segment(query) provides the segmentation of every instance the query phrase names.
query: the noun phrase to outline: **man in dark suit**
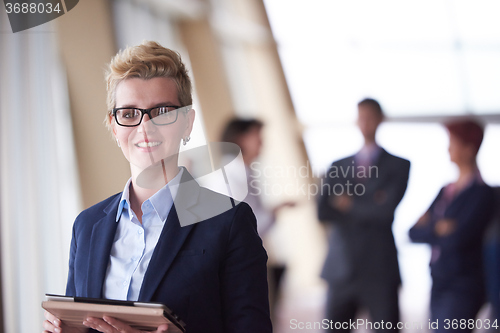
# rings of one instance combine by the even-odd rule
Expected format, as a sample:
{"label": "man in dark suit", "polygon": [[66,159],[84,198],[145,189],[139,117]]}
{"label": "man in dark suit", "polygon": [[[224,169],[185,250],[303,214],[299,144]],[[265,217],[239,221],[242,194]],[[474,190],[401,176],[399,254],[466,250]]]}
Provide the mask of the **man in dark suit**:
{"label": "man in dark suit", "polygon": [[358,153],[333,163],[326,176],[318,206],[318,215],[320,220],[332,226],[329,238],[329,249],[321,276],[329,283],[326,318],[337,324],[335,331],[349,331],[349,325],[342,324],[354,319],[357,311],[362,307],[368,309],[372,322],[385,323],[378,331],[395,330],[399,320],[398,299],[398,289],[401,284],[396,249],[391,227],[394,217],[394,213],[406,190],[409,174],[410,162],[390,154],[376,144],[375,136],[378,126],[383,120],[383,112],[378,102],[372,99],[365,99],[358,103],[358,126],[364,138],[364,145]]}

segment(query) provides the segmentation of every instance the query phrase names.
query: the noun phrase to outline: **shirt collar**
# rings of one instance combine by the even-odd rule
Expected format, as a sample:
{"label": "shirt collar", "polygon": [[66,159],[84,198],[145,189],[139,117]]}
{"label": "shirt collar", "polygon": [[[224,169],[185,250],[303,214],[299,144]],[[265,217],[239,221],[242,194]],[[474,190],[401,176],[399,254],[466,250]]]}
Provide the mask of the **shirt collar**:
{"label": "shirt collar", "polygon": [[364,145],[361,149],[356,155],[356,159],[359,160],[367,161],[371,163],[375,161],[378,157],[382,150],[380,146],[375,143],[370,143],[372,144]]}
{"label": "shirt collar", "polygon": [[129,206],[130,208],[129,197],[129,189],[131,182],[132,177],[127,182],[122,193],[117,212],[116,221],[117,222],[118,222],[122,213],[123,209],[128,209]]}
{"label": "shirt collar", "polygon": [[[159,216],[163,221],[166,220],[168,214],[170,210],[172,204],[176,197],[184,169],[185,168],[179,168],[179,171],[175,177],[152,196],[148,199],[151,203]],[[119,222],[123,210],[131,208],[129,198],[130,194],[129,190],[130,188],[132,177],[127,182],[122,193],[116,216],[116,222]],[[167,206],[164,201],[168,201],[169,203]]]}

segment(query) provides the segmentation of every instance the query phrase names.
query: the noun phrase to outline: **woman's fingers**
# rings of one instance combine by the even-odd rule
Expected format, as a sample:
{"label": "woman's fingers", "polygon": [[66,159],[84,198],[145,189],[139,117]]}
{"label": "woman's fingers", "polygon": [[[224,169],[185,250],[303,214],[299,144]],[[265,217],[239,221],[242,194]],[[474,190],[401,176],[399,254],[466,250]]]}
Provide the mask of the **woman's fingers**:
{"label": "woman's fingers", "polygon": [[105,333],[115,333],[116,331],[113,327],[108,324],[103,320],[98,318],[88,317],[83,323],[84,325],[95,330]]}
{"label": "woman's fingers", "polygon": [[61,324],[61,320],[49,312],[47,311],[45,311],[44,314],[45,318],[56,327],[59,327],[60,329],[62,322]]}
{"label": "woman's fingers", "polygon": [[43,323],[42,325],[46,332],[61,333],[62,331],[61,327],[62,323],[60,319],[59,319],[49,312],[45,310],[44,315],[46,319]]}
{"label": "woman's fingers", "polygon": [[142,333],[126,324],[121,321],[111,317],[105,316],[102,319],[89,317],[84,321],[84,325],[94,329],[100,332],[107,333]]}
{"label": "woman's fingers", "polygon": [[[133,328],[121,321],[115,318],[107,316],[104,316],[102,319],[98,318],[94,318],[90,317],[85,320],[83,324],[88,327],[104,333],[146,333]],[[168,331],[168,324],[164,324],[160,325],[154,333],[164,333]]]}
{"label": "woman's fingers", "polygon": [[141,332],[132,328],[128,325],[119,320],[112,317],[106,316],[104,316],[103,319],[106,323],[113,327],[116,331],[123,333],[139,333]]}
{"label": "woman's fingers", "polygon": [[447,218],[445,218],[438,221],[435,226],[435,232],[438,236],[442,237],[447,236],[454,232],[456,228],[456,224],[455,220]]}
{"label": "woman's fingers", "polygon": [[[117,319],[112,317],[105,316],[104,315],[103,320],[111,326],[118,332],[123,333],[147,333],[144,331],[140,331],[131,327],[123,322]],[[150,333],[163,333],[168,331],[168,324],[164,324],[160,326],[155,331]]]}
{"label": "woman's fingers", "polygon": [[[43,332],[48,332],[61,333],[60,328],[54,326],[50,321],[46,320],[45,320],[42,325],[45,331]],[[60,331],[57,331],[58,330]]]}
{"label": "woman's fingers", "polygon": [[164,325],[159,326],[157,329],[156,333],[163,333],[168,331],[168,325],[166,324],[162,324]]}

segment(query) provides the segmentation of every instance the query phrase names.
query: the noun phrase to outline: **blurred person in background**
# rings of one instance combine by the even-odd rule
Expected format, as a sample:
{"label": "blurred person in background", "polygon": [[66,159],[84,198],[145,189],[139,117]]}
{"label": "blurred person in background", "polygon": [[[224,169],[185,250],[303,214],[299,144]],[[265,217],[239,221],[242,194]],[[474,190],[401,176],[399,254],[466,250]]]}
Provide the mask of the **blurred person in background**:
{"label": "blurred person in background", "polygon": [[490,316],[493,320],[495,319],[500,320],[500,187],[494,187],[495,199],[495,212],[492,221],[486,231],[484,249],[484,260],[486,279],[487,298],[491,305],[491,312]]}
{"label": "blurred person in background", "polygon": [[[379,322],[383,321],[394,329],[399,319],[398,290],[401,282],[396,248],[392,231],[395,210],[403,197],[407,187],[410,167],[409,161],[390,154],[376,143],[376,132],[384,117],[380,104],[375,99],[364,99],[358,103],[358,117],[357,124],[364,139],[364,145],[358,153],[333,163],[326,176],[318,203],[318,216],[320,221],[331,225],[328,254],[321,275],[328,283],[326,318],[335,322],[344,323],[354,319],[359,309],[363,308],[368,310],[372,321]],[[334,331],[349,331],[349,329],[337,329]],[[379,332],[386,331],[380,328]]]}
{"label": "blurred person in background", "polygon": [[[483,262],[483,238],[485,230],[492,217],[494,209],[494,197],[493,190],[483,182],[476,161],[476,157],[483,139],[483,127],[473,120],[459,120],[446,125],[449,135],[449,150],[450,160],[458,167],[459,175],[456,181],[442,188],[428,210],[408,232],[412,241],[431,244],[431,255],[430,264],[432,280],[431,299],[430,306],[432,321],[438,320],[437,332],[448,332],[453,321],[473,321],[485,300],[485,282]],[[453,327],[453,331],[472,332],[470,325],[460,326]]]}
{"label": "blurred person in background", "polygon": [[[256,228],[256,219],[250,207],[244,202],[235,205],[233,200],[199,186],[186,168],[178,166],[178,155],[181,143],[189,141],[195,115],[192,109],[191,81],[179,54],[154,42],[145,42],[140,45],[127,48],[116,55],[110,63],[107,77],[108,101],[107,125],[126,159],[130,162],[131,176],[123,191],[83,211],[75,220],[71,245],[66,296],[162,303],[166,305],[185,322],[189,333],[239,333],[272,332],[269,310],[266,266],[267,256]],[[105,332],[137,333],[140,331],[112,317],[86,318],[82,324],[89,328],[77,328],[68,326],[49,312],[44,312],[47,320],[42,324],[47,332],[65,333],[94,331]],[[173,328],[161,325],[154,332],[171,332]]]}
{"label": "blurred person in background", "polygon": [[[254,119],[245,119],[235,118],[227,122],[220,141],[227,142],[236,144],[240,147],[246,171],[246,179],[244,180],[247,184],[249,192],[244,201],[250,205],[257,219],[257,227],[259,235],[264,239],[269,232],[276,221],[276,216],[278,212],[284,208],[296,206],[294,202],[284,202],[272,208],[267,207],[263,203],[266,195],[259,187],[259,191],[255,188],[256,184],[251,181],[257,178],[251,166],[257,160],[260,155],[263,144],[262,133],[262,129],[264,125],[260,120]],[[273,315],[279,296],[280,286],[286,267],[284,263],[273,261],[273,257],[270,253],[270,259],[268,263],[268,271],[270,290],[270,302],[271,312]]]}

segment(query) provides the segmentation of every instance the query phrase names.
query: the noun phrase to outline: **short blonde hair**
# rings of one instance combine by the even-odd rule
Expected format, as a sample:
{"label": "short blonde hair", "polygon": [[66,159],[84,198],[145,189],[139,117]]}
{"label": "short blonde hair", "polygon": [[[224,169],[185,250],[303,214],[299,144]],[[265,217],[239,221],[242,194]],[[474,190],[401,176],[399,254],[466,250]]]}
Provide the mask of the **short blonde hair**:
{"label": "short blonde hair", "polygon": [[181,106],[192,105],[192,97],[191,93],[192,87],[188,72],[180,57],[179,53],[164,47],[153,41],[144,41],[142,44],[127,48],[121,51],[112,59],[106,72],[107,90],[107,105],[108,111],[105,122],[109,128],[110,125],[112,110],[116,105],[116,89],[119,83],[127,79],[132,78],[150,79],[158,77],[163,77],[172,79],[176,84],[178,92],[178,98]]}

